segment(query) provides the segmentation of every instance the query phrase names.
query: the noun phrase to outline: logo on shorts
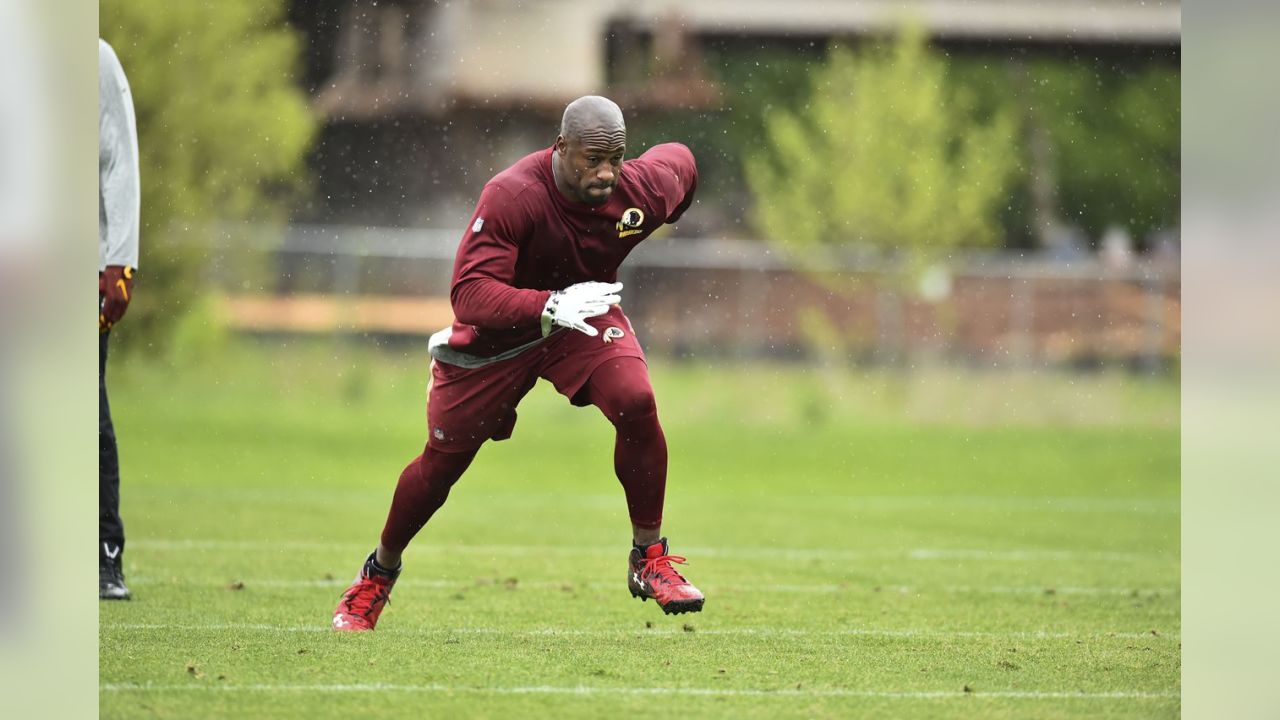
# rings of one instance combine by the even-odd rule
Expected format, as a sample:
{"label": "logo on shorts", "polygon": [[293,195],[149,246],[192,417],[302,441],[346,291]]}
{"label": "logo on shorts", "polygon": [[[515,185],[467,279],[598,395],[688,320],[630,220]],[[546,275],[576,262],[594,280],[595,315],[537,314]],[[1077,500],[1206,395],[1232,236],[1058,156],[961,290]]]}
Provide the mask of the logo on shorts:
{"label": "logo on shorts", "polygon": [[621,328],[615,327],[608,327],[603,334],[603,343],[611,343],[616,339],[620,339],[624,336],[624,332]]}
{"label": "logo on shorts", "polygon": [[621,219],[617,222],[615,226],[619,233],[619,238],[624,238],[642,232],[642,227],[645,217],[644,213],[640,208],[632,207],[624,211]]}
{"label": "logo on shorts", "polygon": [[445,438],[445,434],[442,428],[436,427],[433,432],[433,435],[435,439],[443,441]]}

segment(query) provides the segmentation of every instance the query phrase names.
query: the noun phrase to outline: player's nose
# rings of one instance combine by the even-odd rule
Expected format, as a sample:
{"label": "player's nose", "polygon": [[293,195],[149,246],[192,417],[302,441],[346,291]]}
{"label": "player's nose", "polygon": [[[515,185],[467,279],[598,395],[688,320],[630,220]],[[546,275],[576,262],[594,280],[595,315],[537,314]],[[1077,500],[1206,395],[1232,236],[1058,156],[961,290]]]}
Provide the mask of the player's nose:
{"label": "player's nose", "polygon": [[612,168],[608,166],[604,166],[597,171],[596,178],[598,183],[603,184],[612,184],[615,178],[615,174]]}

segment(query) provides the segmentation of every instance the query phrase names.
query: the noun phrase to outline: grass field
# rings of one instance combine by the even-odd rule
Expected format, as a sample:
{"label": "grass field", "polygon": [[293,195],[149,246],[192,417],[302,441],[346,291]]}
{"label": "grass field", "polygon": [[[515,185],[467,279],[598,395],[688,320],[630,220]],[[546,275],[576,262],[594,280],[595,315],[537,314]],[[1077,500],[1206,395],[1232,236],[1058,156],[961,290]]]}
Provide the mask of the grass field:
{"label": "grass field", "polygon": [[113,366],[110,386],[122,453],[127,575],[135,600],[100,605],[100,703],[102,717],[611,717],[666,711],[692,717],[1175,717],[1180,711],[1179,445],[1177,384],[1106,376],[1046,377],[995,375],[833,376],[796,367],[708,368],[662,365],[654,371],[671,456],[665,530],[689,577],[709,596],[704,613],[670,617],[629,597],[624,575],[629,536],[621,490],[611,472],[611,430],[593,408],[573,409],[543,383],[526,399],[513,440],[487,446],[446,505],[406,554],[404,574],[375,634],[334,634],[328,624],[337,598],[377,539],[398,473],[423,440],[425,362],[420,349],[371,351],[327,342],[280,348],[237,342],[228,350],[184,370],[132,364]]}

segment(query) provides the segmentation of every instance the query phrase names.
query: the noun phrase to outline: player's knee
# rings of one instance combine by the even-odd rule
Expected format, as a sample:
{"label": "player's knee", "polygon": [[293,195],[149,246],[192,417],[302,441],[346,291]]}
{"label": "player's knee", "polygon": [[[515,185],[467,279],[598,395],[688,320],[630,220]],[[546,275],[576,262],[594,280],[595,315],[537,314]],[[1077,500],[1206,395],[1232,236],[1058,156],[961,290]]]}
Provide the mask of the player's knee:
{"label": "player's knee", "polygon": [[610,420],[616,423],[632,421],[655,415],[657,411],[655,395],[650,387],[626,387],[619,389],[612,399]]}

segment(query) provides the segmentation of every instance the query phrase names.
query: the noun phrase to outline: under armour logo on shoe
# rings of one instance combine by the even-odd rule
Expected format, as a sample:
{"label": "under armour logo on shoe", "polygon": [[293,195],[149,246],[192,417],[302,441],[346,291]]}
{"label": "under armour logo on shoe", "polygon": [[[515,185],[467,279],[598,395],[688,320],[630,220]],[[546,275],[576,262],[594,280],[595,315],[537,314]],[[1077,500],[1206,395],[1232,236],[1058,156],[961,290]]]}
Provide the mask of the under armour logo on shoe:
{"label": "under armour logo on shoe", "polygon": [[348,623],[340,616],[333,616],[333,626],[336,628],[341,628],[346,627]]}
{"label": "under armour logo on shoe", "polygon": [[633,581],[637,584],[640,589],[644,589],[645,584],[644,580],[640,579],[639,574],[633,571],[632,576]]}
{"label": "under armour logo on shoe", "polygon": [[103,545],[104,553],[108,558],[113,560],[120,554],[120,548],[118,545],[113,549],[109,544],[104,542]]}

